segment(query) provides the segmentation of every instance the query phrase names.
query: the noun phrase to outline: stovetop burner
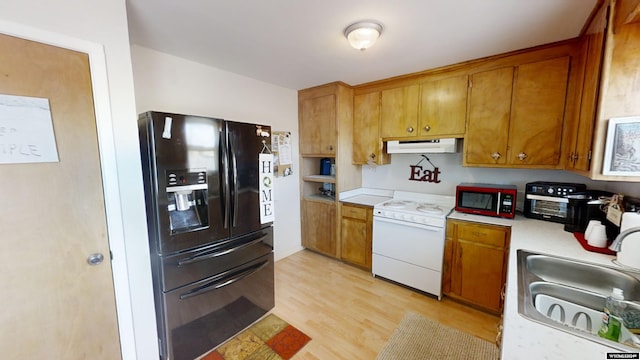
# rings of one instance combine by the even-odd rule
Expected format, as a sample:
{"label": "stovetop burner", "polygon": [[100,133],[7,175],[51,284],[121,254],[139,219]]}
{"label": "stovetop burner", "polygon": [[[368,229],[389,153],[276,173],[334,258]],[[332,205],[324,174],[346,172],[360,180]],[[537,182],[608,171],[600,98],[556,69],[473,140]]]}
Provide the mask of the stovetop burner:
{"label": "stovetop burner", "polygon": [[443,209],[437,205],[436,204],[424,203],[420,203],[416,208],[417,211],[430,214],[441,214],[443,213]]}
{"label": "stovetop burner", "polygon": [[444,226],[444,220],[446,216],[454,207],[455,198],[450,196],[437,195],[396,191],[392,199],[380,204],[374,206],[374,216],[419,223],[423,224],[432,223]]}
{"label": "stovetop burner", "polygon": [[398,209],[404,208],[408,206],[414,205],[415,203],[414,201],[402,200],[390,200],[392,201],[385,202],[383,205],[384,207]]}

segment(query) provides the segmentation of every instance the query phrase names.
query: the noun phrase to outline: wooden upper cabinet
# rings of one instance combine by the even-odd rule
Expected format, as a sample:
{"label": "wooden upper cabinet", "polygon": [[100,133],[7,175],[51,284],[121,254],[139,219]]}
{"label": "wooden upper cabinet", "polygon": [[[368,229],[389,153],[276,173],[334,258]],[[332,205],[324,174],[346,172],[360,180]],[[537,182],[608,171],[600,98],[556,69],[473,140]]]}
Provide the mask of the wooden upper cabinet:
{"label": "wooden upper cabinet", "polygon": [[546,168],[559,168],[561,164],[562,138],[570,63],[570,55],[522,64],[515,67],[508,67],[472,74],[467,131],[465,146],[464,165],[479,166],[492,166]]}
{"label": "wooden upper cabinet", "polygon": [[336,96],[332,94],[301,99],[299,105],[299,115],[300,151],[301,155],[334,156],[335,154],[337,136],[336,133]]}
{"label": "wooden upper cabinet", "polygon": [[533,166],[556,167],[560,164],[563,126],[569,74],[570,56],[519,65],[515,82],[509,136],[508,163],[518,166]]}
{"label": "wooden upper cabinet", "polygon": [[382,138],[398,138],[415,137],[418,133],[418,115],[419,85],[409,85],[391,89],[382,90],[381,95],[381,129],[380,133]]}
{"label": "wooden upper cabinet", "polygon": [[419,126],[418,133],[420,137],[431,136],[463,137],[465,133],[467,103],[468,75],[464,75],[435,80],[428,80],[421,83],[420,96]]}
{"label": "wooden upper cabinet", "polygon": [[464,143],[464,165],[505,165],[508,141],[509,125],[511,110],[512,88],[514,72],[513,66],[476,73],[471,76],[468,120],[467,127],[467,133]]}
{"label": "wooden upper cabinet", "polygon": [[584,68],[581,91],[579,91],[579,116],[568,128],[569,144],[568,157],[564,169],[579,171],[586,171],[590,170],[592,145],[599,96],[600,82],[606,39],[609,11],[609,6],[602,6],[592,20],[587,29],[582,39],[584,63]]}
{"label": "wooden upper cabinet", "polygon": [[380,119],[381,97],[380,91],[373,92],[354,96],[353,133],[353,164],[365,164],[372,162],[378,165],[390,164],[390,157],[384,150],[384,146],[380,134]]}

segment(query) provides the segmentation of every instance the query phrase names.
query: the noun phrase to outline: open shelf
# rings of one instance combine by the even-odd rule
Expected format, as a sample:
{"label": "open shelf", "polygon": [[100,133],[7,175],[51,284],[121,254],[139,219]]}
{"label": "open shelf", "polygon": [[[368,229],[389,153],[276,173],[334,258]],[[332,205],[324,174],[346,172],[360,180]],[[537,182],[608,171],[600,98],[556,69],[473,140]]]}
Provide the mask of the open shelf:
{"label": "open shelf", "polygon": [[303,176],[303,181],[306,181],[324,183],[335,183],[336,181],[335,176],[327,175],[307,175]]}

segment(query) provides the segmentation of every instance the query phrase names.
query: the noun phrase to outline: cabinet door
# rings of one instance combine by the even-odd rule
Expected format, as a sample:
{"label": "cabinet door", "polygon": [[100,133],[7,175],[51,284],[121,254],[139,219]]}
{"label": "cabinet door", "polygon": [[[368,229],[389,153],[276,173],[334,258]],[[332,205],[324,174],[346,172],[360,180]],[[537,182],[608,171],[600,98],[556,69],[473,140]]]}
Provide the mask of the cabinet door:
{"label": "cabinet door", "polygon": [[417,119],[418,115],[419,85],[408,86],[385,90],[381,92],[381,136],[384,138],[414,137],[418,134],[417,127],[418,123]]}
{"label": "cabinet door", "polygon": [[514,71],[513,67],[507,67],[473,74],[471,78],[468,121],[467,126],[467,133],[464,144],[465,151],[464,165],[505,165],[508,140],[513,78]]}
{"label": "cabinet door", "polygon": [[439,136],[444,135],[450,137],[463,137],[465,132],[467,102],[468,76],[464,75],[437,80],[426,81],[421,84],[419,123],[419,136]]}
{"label": "cabinet door", "polygon": [[303,155],[322,155],[331,156],[335,155],[336,141],[336,100],[335,95],[332,94],[303,100],[300,105],[300,120],[299,124],[300,140],[300,153]]}
{"label": "cabinet door", "polygon": [[580,105],[579,118],[575,128],[569,130],[570,136],[573,136],[573,141],[571,145],[571,152],[566,168],[575,170],[586,171],[590,170],[590,154],[592,147],[592,143],[599,95],[600,81],[606,38],[608,12],[609,6],[603,6],[599,11],[589,26],[583,39],[585,54],[584,82],[583,82]]}
{"label": "cabinet door", "polygon": [[501,308],[501,290],[504,282],[503,275],[503,268],[505,261],[505,252],[503,248],[492,247],[468,241],[459,238],[455,245],[454,254],[454,270],[452,274],[452,288],[453,292],[469,302],[487,309],[498,312]]}
{"label": "cabinet door", "polygon": [[353,206],[342,204],[341,231],[341,258],[345,261],[365,268],[371,271],[372,251],[372,221],[373,209],[369,208]]}
{"label": "cabinet door", "polygon": [[336,236],[336,207],[335,203],[303,200],[302,205],[302,245],[307,248],[320,252],[333,257],[337,257]]}
{"label": "cabinet door", "polygon": [[390,156],[383,151],[383,144],[380,135],[380,91],[354,96],[353,133],[353,164],[367,164],[370,160],[379,165],[389,164]]}
{"label": "cabinet door", "polygon": [[553,167],[560,164],[561,149],[566,97],[570,62],[570,56],[558,58],[520,65],[517,70],[517,75],[514,87],[514,95],[509,133],[509,156],[508,163],[517,166],[542,166]]}

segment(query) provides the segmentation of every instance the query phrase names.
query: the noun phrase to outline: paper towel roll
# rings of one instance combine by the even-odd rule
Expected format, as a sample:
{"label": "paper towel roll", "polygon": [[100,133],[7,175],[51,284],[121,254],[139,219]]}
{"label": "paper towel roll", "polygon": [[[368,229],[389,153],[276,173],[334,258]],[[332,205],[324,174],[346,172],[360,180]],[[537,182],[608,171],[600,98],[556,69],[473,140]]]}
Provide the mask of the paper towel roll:
{"label": "paper towel roll", "polygon": [[[623,240],[620,251],[617,254],[617,261],[626,266],[640,269],[640,231],[629,235]],[[622,219],[620,229],[620,233],[630,228],[640,227],[640,213],[626,212],[622,214]]]}

